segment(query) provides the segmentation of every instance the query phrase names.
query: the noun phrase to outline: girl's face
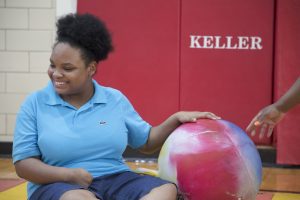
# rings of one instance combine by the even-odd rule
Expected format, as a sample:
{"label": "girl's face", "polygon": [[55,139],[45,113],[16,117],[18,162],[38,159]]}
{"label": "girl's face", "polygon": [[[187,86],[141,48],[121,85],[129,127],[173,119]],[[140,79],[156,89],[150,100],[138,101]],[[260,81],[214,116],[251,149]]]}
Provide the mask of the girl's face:
{"label": "girl's face", "polygon": [[97,63],[93,62],[87,66],[82,58],[80,48],[75,48],[71,46],[67,43],[57,43],[54,47],[50,59],[50,65],[48,70],[48,74],[50,78],[57,93],[64,99],[64,97],[68,98],[73,96],[84,95],[87,91],[91,91],[92,83],[92,77],[96,70],[96,64]]}

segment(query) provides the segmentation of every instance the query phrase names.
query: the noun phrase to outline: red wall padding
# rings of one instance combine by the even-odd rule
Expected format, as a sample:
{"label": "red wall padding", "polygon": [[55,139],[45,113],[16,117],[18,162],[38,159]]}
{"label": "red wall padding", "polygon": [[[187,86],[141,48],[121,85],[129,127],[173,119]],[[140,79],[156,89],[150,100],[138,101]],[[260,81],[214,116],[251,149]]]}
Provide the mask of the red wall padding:
{"label": "red wall padding", "polygon": [[[274,91],[276,100],[285,93],[296,80],[296,79],[300,77],[300,1],[290,0],[277,0],[277,18],[276,39],[275,70],[275,84]],[[280,164],[300,164],[300,108],[299,106],[286,114],[285,118],[277,125],[277,162]]]}
{"label": "red wall padding", "polygon": [[[272,99],[273,45],[274,17],[274,0],[253,0],[249,1],[231,0],[182,0],[181,35],[181,68],[180,101],[181,109],[195,109],[215,112],[225,119],[232,121],[244,129],[254,116],[262,107],[271,103]],[[262,43],[263,48],[261,50],[239,49],[218,49],[190,48],[190,35],[221,36],[220,43],[226,43],[225,36],[233,36],[232,41],[237,42],[236,36],[258,36],[262,38]],[[258,144],[271,144],[271,138],[258,139],[258,134],[252,139]],[[204,43],[204,40],[199,39],[200,43]]]}

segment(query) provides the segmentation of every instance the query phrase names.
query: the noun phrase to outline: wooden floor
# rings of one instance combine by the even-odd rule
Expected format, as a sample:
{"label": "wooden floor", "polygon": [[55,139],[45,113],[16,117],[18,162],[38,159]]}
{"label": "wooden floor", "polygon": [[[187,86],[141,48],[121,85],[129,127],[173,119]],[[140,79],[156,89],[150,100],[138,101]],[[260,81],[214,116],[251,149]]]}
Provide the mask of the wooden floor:
{"label": "wooden floor", "polygon": [[[300,168],[289,168],[263,167],[263,178],[260,190],[262,191],[275,193],[279,192],[289,193],[294,195],[296,194],[298,198],[291,198],[291,200],[296,199],[300,199]],[[7,158],[0,158],[0,195],[3,191],[21,183],[26,182],[21,179],[16,175],[11,159]],[[157,163],[153,160],[131,160],[127,162],[130,167],[135,170],[135,169],[140,168],[157,169]],[[1,190],[2,186],[2,192]]]}

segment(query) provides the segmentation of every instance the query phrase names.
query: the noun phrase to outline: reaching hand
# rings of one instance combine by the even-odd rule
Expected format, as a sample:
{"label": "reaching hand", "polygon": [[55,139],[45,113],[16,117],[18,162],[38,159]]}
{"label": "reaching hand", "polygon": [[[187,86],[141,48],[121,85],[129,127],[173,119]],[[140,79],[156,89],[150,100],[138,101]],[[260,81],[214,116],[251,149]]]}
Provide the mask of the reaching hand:
{"label": "reaching hand", "polygon": [[73,168],[72,170],[71,168],[69,179],[67,182],[80,185],[86,188],[92,183],[93,178],[90,173],[89,173],[85,170],[81,168]]}
{"label": "reaching hand", "polygon": [[253,119],[248,126],[246,130],[247,132],[251,133],[252,136],[254,136],[259,129],[260,128],[259,138],[265,137],[264,136],[266,132],[268,137],[270,137],[272,134],[274,126],[283,118],[284,114],[284,113],[278,110],[274,104],[272,104],[262,109]]}
{"label": "reaching hand", "polygon": [[200,112],[196,111],[190,112],[182,111],[177,113],[177,118],[181,123],[190,122],[194,122],[198,119],[202,118],[215,119],[221,119],[221,118],[217,116],[213,113],[209,112]]}

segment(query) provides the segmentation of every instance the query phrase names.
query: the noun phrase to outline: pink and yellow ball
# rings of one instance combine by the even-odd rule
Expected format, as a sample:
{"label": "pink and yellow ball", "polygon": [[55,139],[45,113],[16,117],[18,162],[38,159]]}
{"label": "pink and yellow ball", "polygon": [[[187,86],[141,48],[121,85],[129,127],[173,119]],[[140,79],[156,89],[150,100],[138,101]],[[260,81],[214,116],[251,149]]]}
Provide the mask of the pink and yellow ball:
{"label": "pink and yellow ball", "polygon": [[194,123],[186,123],[177,128],[168,138],[163,146],[158,159],[159,175],[162,178],[176,183],[179,189],[186,199],[191,200],[255,200],[257,194],[261,183],[262,173],[262,165],[261,160],[255,145],[242,129],[230,122],[223,120],[216,120],[202,119]]}

